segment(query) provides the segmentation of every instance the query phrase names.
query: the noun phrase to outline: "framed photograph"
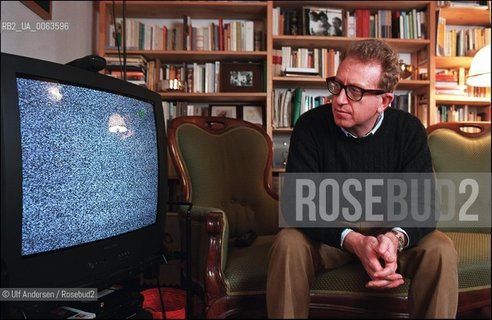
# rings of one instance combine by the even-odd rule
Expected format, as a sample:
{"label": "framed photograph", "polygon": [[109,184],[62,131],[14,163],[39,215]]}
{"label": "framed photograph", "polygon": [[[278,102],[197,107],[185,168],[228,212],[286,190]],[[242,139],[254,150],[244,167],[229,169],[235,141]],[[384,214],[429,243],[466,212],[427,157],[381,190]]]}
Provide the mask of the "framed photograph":
{"label": "framed photograph", "polygon": [[261,92],[263,80],[262,81],[263,68],[262,64],[253,62],[248,63],[230,62],[222,62],[220,66],[220,92]]}
{"label": "framed photograph", "polygon": [[221,117],[233,118],[237,118],[237,106],[233,105],[210,105],[210,116]]}
{"label": "framed photograph", "polygon": [[260,126],[264,126],[264,109],[262,106],[250,105],[246,105],[242,106],[242,119],[249,122],[260,125]]}
{"label": "framed photograph", "polygon": [[308,35],[319,36],[343,36],[343,14],[342,9],[325,8],[313,7],[303,7],[304,27],[304,34]]}

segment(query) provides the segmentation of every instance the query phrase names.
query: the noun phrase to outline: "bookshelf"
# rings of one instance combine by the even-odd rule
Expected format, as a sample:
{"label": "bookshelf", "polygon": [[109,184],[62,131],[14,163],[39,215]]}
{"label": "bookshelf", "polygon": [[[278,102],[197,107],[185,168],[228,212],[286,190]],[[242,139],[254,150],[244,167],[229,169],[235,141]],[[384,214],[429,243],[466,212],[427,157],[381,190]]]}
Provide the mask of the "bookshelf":
{"label": "bookshelf", "polygon": [[[124,7],[126,23],[137,21],[147,26],[166,26],[167,32],[171,33],[172,28],[181,25],[172,41],[176,41],[175,47],[164,48],[160,47],[148,49],[136,48],[127,48],[126,56],[143,56],[146,60],[155,62],[153,68],[155,74],[152,81],[151,88],[160,94],[164,102],[192,104],[200,104],[203,112],[208,111],[208,104],[217,103],[251,104],[260,105],[266,109],[267,91],[263,89],[255,92],[221,92],[217,90],[208,91],[201,89],[191,90],[163,90],[159,85],[159,78],[158,73],[167,66],[184,66],[187,72],[197,65],[214,64],[228,61],[266,63],[267,58],[266,43],[262,48],[253,50],[236,50],[204,48],[195,48],[196,43],[178,44],[178,38],[184,37],[183,33],[185,18],[189,18],[189,25],[194,27],[193,32],[198,28],[203,28],[213,22],[217,28],[219,24],[219,18],[223,20],[224,25],[233,21],[253,21],[255,30],[261,30],[266,29],[267,19],[267,2],[259,2],[231,1],[225,2],[215,1],[131,1],[122,2],[100,1],[97,6],[99,16],[98,39],[98,54],[102,56],[119,54],[117,48],[109,45],[114,24],[113,16],[121,20]],[[212,74],[213,80],[217,81],[218,70],[217,75]],[[144,39],[147,35],[138,35]],[[151,33],[157,34],[154,28]]]}
{"label": "bookshelf", "polygon": [[[439,27],[447,33],[451,33],[445,46],[446,50],[444,54],[435,48],[432,59],[434,66],[431,81],[432,90],[430,98],[434,107],[430,110],[430,124],[446,121],[490,121],[490,88],[482,88],[478,89],[464,86],[467,92],[463,95],[456,95],[446,94],[439,91],[438,73],[447,71],[459,73],[463,71],[466,77],[474,55],[481,47],[490,42],[490,29],[491,25],[490,14],[490,1],[486,1],[489,5],[473,6],[474,1],[470,1],[469,4],[457,3],[450,1],[444,1],[440,4],[434,6],[435,14],[436,37],[435,42],[439,42]],[[460,32],[460,30],[476,30],[473,42],[473,48],[465,49],[461,52],[452,50],[454,41],[458,42],[459,38],[453,32]],[[443,116],[443,110],[453,112],[456,116]],[[442,21],[446,27],[441,26]],[[459,79],[458,84],[462,84]]]}
{"label": "bookshelf", "polygon": [[[280,12],[287,10],[296,10],[302,13],[303,7],[333,8],[342,11],[345,24],[347,15],[354,15],[357,9],[365,9],[372,15],[386,10],[390,12],[422,12],[421,22],[424,26],[420,37],[401,38],[392,34],[386,40],[398,53],[407,58],[405,62],[418,67],[418,71],[408,78],[400,81],[396,91],[411,97],[411,107],[409,111],[418,116],[426,126],[435,122],[437,104],[467,104],[470,108],[487,110],[487,120],[490,120],[490,98],[461,98],[435,95],[435,70],[441,68],[469,67],[472,57],[442,57],[436,55],[437,12],[450,23],[474,26],[490,26],[490,9],[438,7],[435,1],[304,1],[300,2],[288,1],[128,1],[124,2],[101,1],[96,4],[99,22],[96,40],[99,55],[117,54],[117,49],[108,46],[113,15],[121,19],[124,5],[127,19],[161,21],[163,25],[174,20],[182,20],[185,16],[190,17],[193,25],[201,20],[217,22],[220,17],[224,21],[239,20],[247,20],[254,21],[254,29],[263,31],[262,48],[250,51],[214,50],[156,50],[126,49],[126,55],[143,55],[148,61],[153,60],[157,61],[156,68],[165,64],[196,63],[241,61],[258,62],[263,63],[264,89],[258,92],[215,92],[211,93],[170,91],[160,91],[154,82],[154,87],[165,101],[185,102],[195,104],[249,104],[260,105],[264,107],[265,130],[274,142],[280,140],[282,145],[291,133],[291,127],[274,127],[274,106],[272,100],[275,90],[283,90],[300,88],[306,91],[312,91],[316,95],[328,95],[324,77],[287,77],[277,73],[275,64],[277,51],[284,47],[290,47],[294,50],[300,48],[311,50],[318,48],[340,50],[349,43],[363,37],[357,36],[347,36],[348,25],[344,25],[344,34],[340,36],[318,36],[306,35],[301,27],[296,35],[292,35],[279,32],[274,34],[275,12],[276,8],[280,8]],[[274,172],[281,172],[283,168],[274,168]]]}
{"label": "bookshelf", "polygon": [[[288,11],[297,11],[302,13],[305,7],[342,9],[345,26],[345,33],[341,36],[315,36],[303,34],[290,35],[279,27],[279,32],[268,32],[271,37],[271,47],[269,47],[269,59],[274,60],[275,51],[285,46],[290,47],[293,51],[299,48],[307,48],[311,50],[318,48],[327,48],[337,50],[341,50],[348,44],[360,38],[357,34],[353,37],[347,35],[347,12],[353,15],[357,9],[365,9],[372,15],[386,11],[386,13],[399,11],[412,12],[424,12],[425,18],[423,22],[427,30],[419,37],[401,39],[396,37],[384,37],[391,47],[403,56],[407,56],[407,63],[417,66],[428,75],[432,66],[431,62],[432,46],[431,29],[433,6],[432,1],[352,1],[348,2],[332,1],[304,1],[300,2],[284,1],[274,1],[268,10],[272,10],[271,16],[273,21],[278,21],[273,16],[276,8],[280,8],[279,12]],[[412,96],[411,112],[419,116],[427,126],[429,108],[422,107],[429,104],[431,82],[428,76],[420,78],[417,72],[409,78],[401,80],[397,88],[397,93]],[[274,71],[269,75],[272,91],[300,88],[308,92],[312,91],[316,94],[328,94],[324,75],[319,77],[287,77]],[[274,143],[274,150],[277,146],[281,150],[282,142],[292,131],[292,127],[277,127],[273,122],[272,127],[272,135]],[[274,175],[283,172],[283,168],[274,166]],[[275,109],[274,101],[270,107]],[[275,121],[275,112],[271,112]]]}

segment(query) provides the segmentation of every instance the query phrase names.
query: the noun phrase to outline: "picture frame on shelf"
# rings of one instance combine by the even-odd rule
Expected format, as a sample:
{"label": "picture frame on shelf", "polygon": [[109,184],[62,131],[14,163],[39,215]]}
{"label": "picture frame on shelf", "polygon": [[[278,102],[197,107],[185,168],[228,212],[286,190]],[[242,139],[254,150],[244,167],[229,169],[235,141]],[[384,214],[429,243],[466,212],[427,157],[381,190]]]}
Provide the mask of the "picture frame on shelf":
{"label": "picture frame on shelf", "polygon": [[260,105],[243,105],[241,109],[242,113],[242,119],[244,120],[260,126],[264,126],[265,125],[264,116],[264,107]]}
{"label": "picture frame on shelf", "polygon": [[226,105],[222,105],[213,104],[209,105],[209,111],[210,116],[219,117],[223,117],[232,118],[236,119],[238,115],[237,109],[239,108],[235,105],[229,105],[231,104]]}
{"label": "picture frame on shelf", "polygon": [[220,69],[220,92],[262,92],[263,76],[263,67],[262,63],[256,62],[222,62]]}
{"label": "picture frame on shelf", "polygon": [[339,36],[343,36],[343,9],[333,8],[307,7],[303,7],[303,11],[304,23],[303,23],[305,35],[320,36],[331,36],[335,37]]}

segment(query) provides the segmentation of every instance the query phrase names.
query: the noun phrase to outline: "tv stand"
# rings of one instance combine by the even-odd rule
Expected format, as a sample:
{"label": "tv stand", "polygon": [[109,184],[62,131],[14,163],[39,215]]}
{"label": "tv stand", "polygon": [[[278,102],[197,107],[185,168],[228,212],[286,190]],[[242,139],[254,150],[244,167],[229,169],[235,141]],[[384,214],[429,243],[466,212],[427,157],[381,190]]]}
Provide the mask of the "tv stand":
{"label": "tv stand", "polygon": [[97,301],[83,302],[78,302],[66,304],[67,306],[82,310],[96,315],[96,318],[111,319],[145,318],[143,308],[142,310],[143,297],[138,289],[116,285],[108,288],[98,291],[98,297]]}
{"label": "tv stand", "polygon": [[142,319],[151,318],[150,312],[142,309],[143,297],[140,293],[141,288],[131,286],[114,286],[104,289],[98,291],[98,299],[95,301],[26,301],[13,303],[8,301],[8,306],[2,302],[2,319],[20,319],[31,318],[54,319],[75,319],[89,319],[93,318],[104,319]]}

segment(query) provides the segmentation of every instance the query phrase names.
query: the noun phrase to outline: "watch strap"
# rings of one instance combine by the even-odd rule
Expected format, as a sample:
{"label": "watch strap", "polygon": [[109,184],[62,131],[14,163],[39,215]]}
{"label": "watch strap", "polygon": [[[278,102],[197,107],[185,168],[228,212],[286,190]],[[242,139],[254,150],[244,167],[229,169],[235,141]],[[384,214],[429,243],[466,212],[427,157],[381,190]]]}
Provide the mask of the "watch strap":
{"label": "watch strap", "polygon": [[392,230],[390,231],[394,234],[398,241],[398,250],[400,253],[403,249],[405,244],[405,240],[403,235],[397,231],[396,230]]}

